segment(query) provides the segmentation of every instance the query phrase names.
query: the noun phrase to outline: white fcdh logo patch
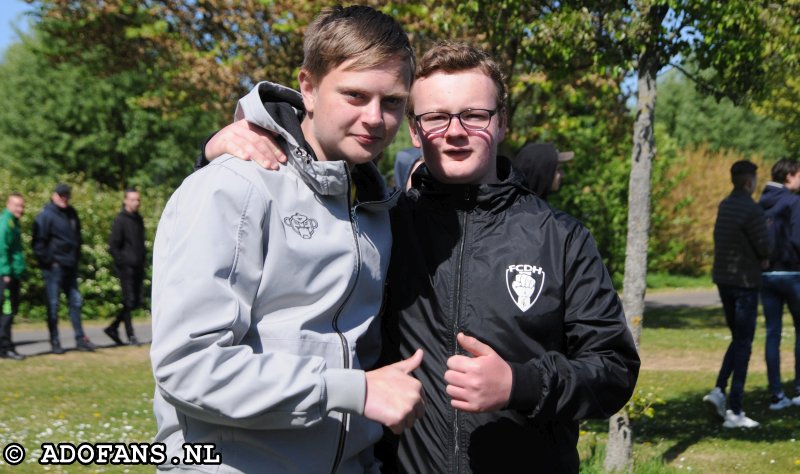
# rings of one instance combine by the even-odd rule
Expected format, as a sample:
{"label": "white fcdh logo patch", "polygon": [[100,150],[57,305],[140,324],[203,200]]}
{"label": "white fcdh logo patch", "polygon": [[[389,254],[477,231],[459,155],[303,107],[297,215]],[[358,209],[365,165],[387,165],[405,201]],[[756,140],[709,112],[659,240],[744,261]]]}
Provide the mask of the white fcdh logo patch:
{"label": "white fcdh logo patch", "polygon": [[297,212],[296,212],[291,216],[283,219],[284,223],[291,228],[304,239],[310,239],[318,225],[316,220],[308,217]]}
{"label": "white fcdh logo patch", "polygon": [[506,282],[509,293],[515,304],[524,312],[528,310],[536,301],[541,293],[545,279],[545,273],[541,267],[525,264],[520,264],[516,265],[510,265],[506,270]]}

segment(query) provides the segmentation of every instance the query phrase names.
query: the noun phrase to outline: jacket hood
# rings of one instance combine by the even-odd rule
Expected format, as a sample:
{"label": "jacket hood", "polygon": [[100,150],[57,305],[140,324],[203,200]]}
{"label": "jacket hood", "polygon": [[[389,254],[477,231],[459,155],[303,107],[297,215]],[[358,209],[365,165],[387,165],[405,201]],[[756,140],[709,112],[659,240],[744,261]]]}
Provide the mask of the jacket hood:
{"label": "jacket hood", "polygon": [[759,203],[766,212],[771,215],[780,213],[783,209],[791,204],[791,192],[782,185],[770,181],[765,187],[759,200]]}
{"label": "jacket hood", "polygon": [[553,146],[545,146],[541,144],[530,144],[522,148],[515,159],[515,166],[521,171],[528,186],[536,195],[545,200],[551,189],[558,165],[559,159],[558,151]]}

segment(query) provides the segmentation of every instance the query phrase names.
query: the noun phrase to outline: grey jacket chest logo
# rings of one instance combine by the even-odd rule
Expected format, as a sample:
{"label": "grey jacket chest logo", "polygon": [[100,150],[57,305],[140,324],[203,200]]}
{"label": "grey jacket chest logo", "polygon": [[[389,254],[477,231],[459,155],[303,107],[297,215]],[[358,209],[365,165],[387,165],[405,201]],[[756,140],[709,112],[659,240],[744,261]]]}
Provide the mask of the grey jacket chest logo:
{"label": "grey jacket chest logo", "polygon": [[508,265],[505,273],[507,288],[512,300],[521,311],[525,312],[535,303],[541,293],[545,279],[545,273],[541,267],[526,264]]}
{"label": "grey jacket chest logo", "polygon": [[309,239],[312,237],[315,230],[318,226],[318,222],[314,219],[296,212],[291,216],[283,219],[285,225],[289,226],[296,233],[304,239]]}

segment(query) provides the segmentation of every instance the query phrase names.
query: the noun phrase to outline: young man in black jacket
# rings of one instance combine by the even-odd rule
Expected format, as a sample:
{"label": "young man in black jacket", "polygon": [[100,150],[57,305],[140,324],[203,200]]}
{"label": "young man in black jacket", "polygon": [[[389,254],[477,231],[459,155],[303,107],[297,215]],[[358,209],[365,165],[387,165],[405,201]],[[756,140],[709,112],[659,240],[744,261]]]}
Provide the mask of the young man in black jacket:
{"label": "young man in black jacket", "polygon": [[[714,259],[711,276],[717,286],[732,339],[724,356],[714,389],[703,398],[723,420],[723,428],[755,428],[760,424],[747,416],[743,410],[743,394],[756,324],[759,287],[761,283],[761,270],[767,268],[769,253],[765,216],[763,210],[751,199],[756,185],[757,165],[742,159],[731,166],[731,178],[735,189],[720,203],[714,229]],[[727,410],[725,391],[730,378],[730,390],[727,396]]]}
{"label": "young man in black jacket", "polygon": [[109,251],[113,257],[115,270],[121,284],[123,309],[115,318],[111,325],[104,329],[106,335],[119,345],[124,344],[119,335],[118,328],[120,324],[124,322],[128,343],[137,346],[139,342],[135,335],[131,318],[131,312],[142,304],[142,289],[145,267],[145,240],[143,219],[138,211],[140,206],[140,193],[134,189],[126,189],[124,194],[123,209],[116,217],[113,223],[109,241]]}
{"label": "young man in black jacket", "polygon": [[[413,186],[392,211],[393,244],[384,316],[384,363],[402,359],[422,347],[426,355],[415,373],[426,391],[426,414],[402,434],[393,449],[386,449],[384,472],[578,472],[578,422],[586,417],[608,417],[626,404],[636,384],[640,361],[619,300],[589,232],[579,221],[551,208],[526,188],[520,175],[496,151],[505,134],[505,88],[499,66],[485,53],[465,44],[447,43],[435,46],[420,61],[407,108],[412,142],[423,151],[425,164],[412,176]],[[247,131],[237,125],[219,133],[214,146],[239,136],[239,147],[255,154],[250,157],[268,167],[275,165],[264,133],[240,135]]]}
{"label": "young man in black jacket", "polygon": [[70,319],[74,330],[77,348],[82,351],[94,351],[95,347],[83,331],[81,318],[82,300],[78,287],[77,278],[78,265],[81,253],[82,240],[80,222],[77,212],[69,203],[71,198],[71,189],[67,184],[59,183],[55,188],[51,196],[51,200],[35,218],[32,236],[34,253],[44,276],[46,295],[48,323],[53,354],[61,354],[65,352],[61,345],[58,330],[58,319],[59,297],[62,291],[67,295]]}

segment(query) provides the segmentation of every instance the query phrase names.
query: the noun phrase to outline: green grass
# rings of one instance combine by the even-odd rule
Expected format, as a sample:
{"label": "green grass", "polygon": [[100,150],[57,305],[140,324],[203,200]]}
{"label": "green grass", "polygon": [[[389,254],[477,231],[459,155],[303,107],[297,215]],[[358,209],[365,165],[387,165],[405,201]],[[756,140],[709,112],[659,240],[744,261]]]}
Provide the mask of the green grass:
{"label": "green grass", "polygon": [[646,279],[648,288],[652,289],[675,288],[702,288],[713,287],[713,283],[710,275],[705,275],[696,277],[683,275],[676,275],[665,273],[648,273]]}
{"label": "green grass", "polygon": [[[730,339],[720,308],[661,307],[645,313],[642,347],[643,368],[637,388],[636,399],[652,402],[653,417],[638,416],[634,423],[635,474],[694,472],[800,473],[800,406],[775,413],[769,410],[763,355],[764,334],[763,319],[759,319],[745,395],[745,411],[763,424],[760,428],[748,431],[723,429],[720,422],[700,400],[712,388],[722,356]],[[151,407],[154,387],[148,359],[148,346],[101,349],[94,353],[71,352],[58,357],[47,354],[28,358],[22,362],[0,360],[0,447],[12,442],[21,443],[27,450],[26,460],[15,468],[0,463],[0,472],[29,473],[44,471],[36,462],[41,452],[40,443],[123,442],[150,442],[156,430]],[[583,422],[579,446],[582,473],[601,473],[607,430],[606,420]],[[50,466],[49,472],[153,472],[153,466]],[[791,377],[791,323],[787,314],[782,349],[784,381]]]}

